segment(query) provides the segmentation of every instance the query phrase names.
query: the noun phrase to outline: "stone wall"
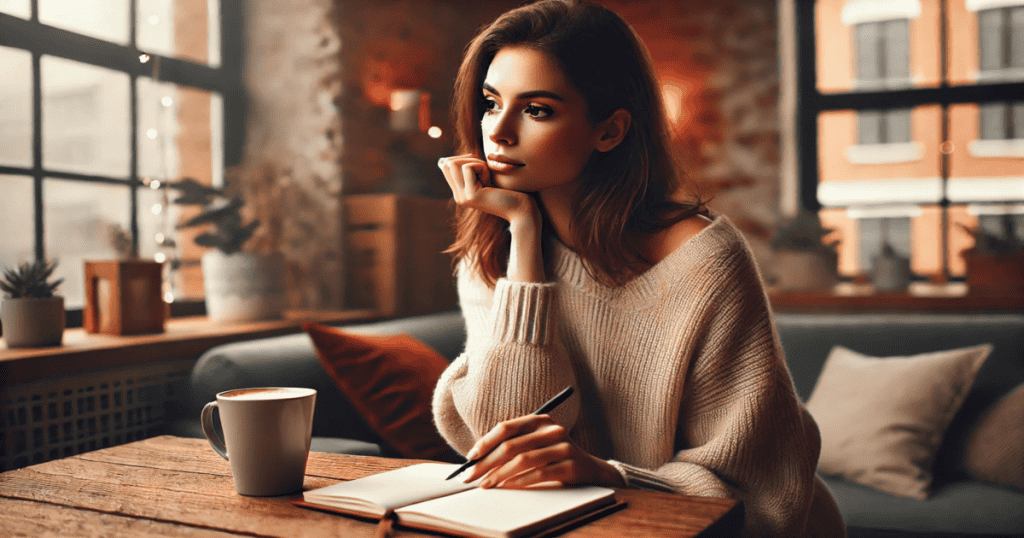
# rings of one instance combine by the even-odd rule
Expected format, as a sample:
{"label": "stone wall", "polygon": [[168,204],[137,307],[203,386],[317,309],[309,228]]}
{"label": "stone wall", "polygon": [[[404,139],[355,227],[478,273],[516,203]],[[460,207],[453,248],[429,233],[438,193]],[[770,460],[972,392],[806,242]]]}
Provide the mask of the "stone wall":
{"label": "stone wall", "polygon": [[[261,244],[266,248],[277,246],[289,259],[291,300],[294,307],[338,307],[342,297],[340,199],[343,193],[396,192],[446,197],[449,190],[434,165],[438,156],[450,154],[453,144],[449,119],[451,90],[464,47],[480,27],[520,1],[417,0],[251,0],[247,17],[247,78],[251,97],[246,160],[262,172],[251,175],[263,201],[257,205],[260,219],[273,223]],[[634,26],[650,49],[667,96],[675,127],[675,140],[694,182],[712,199],[713,208],[727,215],[746,233],[762,263],[770,256],[766,245],[778,218],[779,129],[777,116],[778,82],[776,0],[650,0],[638,2],[603,0]],[[442,137],[434,139],[419,131],[395,133],[389,126],[391,90],[416,89],[429,93],[429,124],[442,128]]]}

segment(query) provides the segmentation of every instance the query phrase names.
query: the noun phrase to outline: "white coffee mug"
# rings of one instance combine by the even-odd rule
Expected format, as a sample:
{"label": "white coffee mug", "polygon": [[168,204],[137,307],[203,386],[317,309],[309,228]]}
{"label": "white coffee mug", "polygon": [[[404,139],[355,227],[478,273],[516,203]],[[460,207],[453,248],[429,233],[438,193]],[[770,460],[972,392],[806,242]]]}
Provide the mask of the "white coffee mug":
{"label": "white coffee mug", "polygon": [[[201,415],[203,431],[212,448],[229,462],[237,493],[248,496],[271,496],[292,493],[302,489],[306,463],[310,447],[316,390],[307,388],[284,388],[269,387],[230,390],[216,394],[217,401],[206,404]],[[224,436],[223,443],[213,427],[213,411],[218,408]]]}

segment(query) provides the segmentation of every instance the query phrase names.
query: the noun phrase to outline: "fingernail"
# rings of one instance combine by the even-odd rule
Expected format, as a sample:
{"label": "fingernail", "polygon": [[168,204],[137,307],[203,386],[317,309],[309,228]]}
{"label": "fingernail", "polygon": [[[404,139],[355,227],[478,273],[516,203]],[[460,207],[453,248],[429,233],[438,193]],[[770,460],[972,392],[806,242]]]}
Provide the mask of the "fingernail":
{"label": "fingernail", "polygon": [[445,157],[444,159],[443,157],[439,159],[437,164],[439,168],[443,167],[445,162]]}
{"label": "fingernail", "polygon": [[475,459],[478,457],[479,447],[475,444],[471,449],[466,455],[466,459],[471,460]]}

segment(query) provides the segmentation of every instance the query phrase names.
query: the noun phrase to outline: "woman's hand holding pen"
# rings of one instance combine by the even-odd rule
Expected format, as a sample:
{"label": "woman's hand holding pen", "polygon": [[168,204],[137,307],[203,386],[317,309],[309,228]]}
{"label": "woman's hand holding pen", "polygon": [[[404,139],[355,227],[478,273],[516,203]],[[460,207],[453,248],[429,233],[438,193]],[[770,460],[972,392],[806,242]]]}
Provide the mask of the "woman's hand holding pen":
{"label": "woman's hand holding pen", "polygon": [[549,415],[526,415],[499,423],[477,441],[466,458],[474,459],[480,454],[488,454],[474,466],[466,482],[485,477],[480,486],[484,488],[497,487],[514,489],[542,484],[556,486],[575,484],[591,484],[618,487],[624,486],[620,475],[609,463],[587,453],[572,442],[565,428],[554,422]]}
{"label": "woman's hand holding pen", "polygon": [[469,154],[441,158],[438,162],[457,204],[491,214],[508,221],[512,239],[507,276],[511,280],[525,282],[544,282],[545,276],[540,246],[542,221],[539,209],[533,198],[527,193],[491,186],[491,174],[486,162]]}

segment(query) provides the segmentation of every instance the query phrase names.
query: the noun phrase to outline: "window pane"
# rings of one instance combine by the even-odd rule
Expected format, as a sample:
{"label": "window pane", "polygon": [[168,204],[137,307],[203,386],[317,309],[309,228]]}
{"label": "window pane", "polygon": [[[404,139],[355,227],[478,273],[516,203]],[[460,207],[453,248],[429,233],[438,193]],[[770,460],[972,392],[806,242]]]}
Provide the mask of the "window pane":
{"label": "window pane", "polygon": [[886,142],[891,143],[903,143],[910,142],[911,138],[911,110],[906,109],[900,110],[891,110],[885,113],[884,117],[886,125]]}
{"label": "window pane", "polygon": [[980,138],[984,140],[997,140],[1006,138],[1006,125],[1005,121],[1006,115],[1006,106],[1002,103],[979,104],[980,113],[979,122],[979,128]]}
{"label": "window pane", "polygon": [[[1006,139],[1005,122],[1006,104],[999,103],[990,105],[960,104],[949,106],[949,134],[954,150],[949,157],[949,180],[947,184],[947,198],[954,203],[1017,202],[1024,200],[1024,139]],[[1014,103],[1015,107],[1024,103]]]}
{"label": "window pane", "polygon": [[885,77],[892,79],[909,79],[908,21],[904,20],[895,20],[885,22],[884,48],[885,52],[884,59],[886,64]]}
{"label": "window pane", "polygon": [[95,259],[115,259],[117,254],[110,235],[118,226],[122,231],[129,230],[130,208],[130,189],[126,186],[102,184],[87,182],[46,179],[44,183],[44,231],[47,257],[59,259],[60,263],[55,275],[66,279],[62,287],[67,308],[78,308],[84,304],[84,288],[83,261]]}
{"label": "window pane", "polygon": [[39,0],[39,22],[121,44],[129,44],[128,0]]}
{"label": "window pane", "polygon": [[137,42],[140,49],[161,55],[181,58],[200,63],[214,65],[220,65],[219,34],[219,2],[215,0],[138,0],[136,29],[138,33]]}
{"label": "window pane", "polygon": [[916,87],[938,87],[940,79],[940,3],[931,1],[869,2],[857,2],[846,0],[815,0],[815,15],[817,82],[818,89],[823,92],[873,91],[881,88]]}
{"label": "window pane", "polygon": [[1024,6],[1010,8],[1010,67],[1020,69],[1024,68]]}
{"label": "window pane", "polygon": [[12,15],[22,18],[27,19],[31,18],[31,7],[30,0],[0,0],[0,12],[6,13]]}
{"label": "window pane", "polygon": [[856,34],[857,38],[856,45],[857,70],[856,74],[859,80],[874,80],[881,77],[879,46],[879,23],[861,23],[856,26]]}
{"label": "window pane", "polygon": [[1002,12],[998,9],[978,11],[979,38],[978,42],[979,62],[982,70],[997,70],[1004,67],[1003,54],[1004,30]]}
{"label": "window pane", "polygon": [[43,167],[79,172],[127,177],[129,170],[130,145],[129,124],[130,111],[128,98],[129,78],[127,74],[54,57],[44,56],[41,61],[43,105]]}
{"label": "window pane", "polygon": [[897,135],[902,139],[867,145],[858,145],[858,118],[864,114],[851,110],[832,111],[819,114],[819,175],[818,198],[822,205],[836,207],[888,204],[921,204],[938,203],[941,199],[940,159],[941,109],[937,104],[916,107],[908,112],[899,110],[885,111],[887,126],[891,131],[888,136]]}
{"label": "window pane", "polygon": [[29,167],[32,165],[32,78],[31,53],[22,50],[4,47],[0,47],[0,73],[4,74],[0,79],[0,164]]}
{"label": "window pane", "polygon": [[1013,139],[1024,139],[1024,102],[1018,102],[1013,105],[1013,114],[1012,118],[1013,128]]}
{"label": "window pane", "polygon": [[857,112],[858,124],[858,144],[877,144],[882,142],[881,135],[881,112],[874,110],[862,110]]}
{"label": "window pane", "polygon": [[139,170],[142,178],[173,179],[183,176],[193,177],[209,184],[218,184],[220,180],[219,173],[214,172],[220,169],[223,158],[221,100],[215,94],[191,88],[156,82],[148,78],[140,78],[137,82],[139,106],[138,126]]}
{"label": "window pane", "polygon": [[0,175],[0,190],[3,194],[0,198],[0,237],[4,237],[0,244],[0,267],[11,267],[34,258],[34,210],[33,180],[28,177]]}

